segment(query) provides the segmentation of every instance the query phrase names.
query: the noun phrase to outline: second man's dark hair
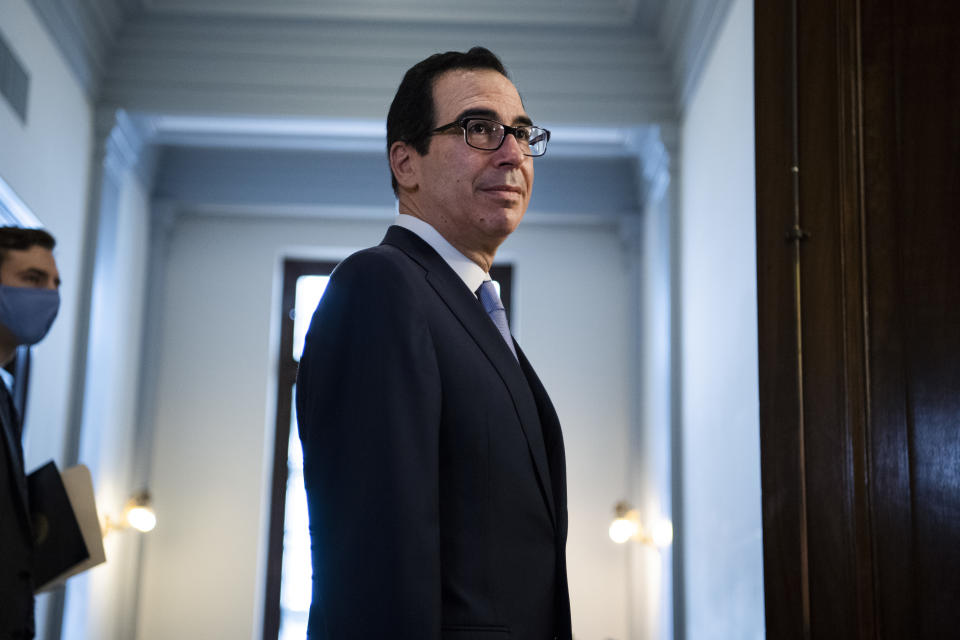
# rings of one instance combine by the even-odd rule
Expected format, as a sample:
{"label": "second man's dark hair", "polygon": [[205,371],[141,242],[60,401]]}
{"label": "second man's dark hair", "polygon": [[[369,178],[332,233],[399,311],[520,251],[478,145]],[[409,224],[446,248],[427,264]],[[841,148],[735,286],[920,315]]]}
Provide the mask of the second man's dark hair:
{"label": "second man's dark hair", "polygon": [[44,229],[4,226],[0,228],[0,265],[4,261],[9,250],[27,250],[34,246],[38,246],[52,251],[55,246],[56,242],[52,235]]}
{"label": "second man's dark hair", "polygon": [[[433,97],[434,80],[445,72],[457,69],[488,69],[498,72],[509,79],[509,75],[497,56],[484,47],[474,47],[466,52],[449,51],[432,55],[413,66],[406,72],[391,104],[387,118],[387,145],[388,159],[391,146],[397,141],[403,141],[411,145],[419,154],[424,155],[428,152],[430,140],[428,135],[434,127],[435,109]],[[394,193],[398,194],[398,185],[391,168],[391,181]]]}

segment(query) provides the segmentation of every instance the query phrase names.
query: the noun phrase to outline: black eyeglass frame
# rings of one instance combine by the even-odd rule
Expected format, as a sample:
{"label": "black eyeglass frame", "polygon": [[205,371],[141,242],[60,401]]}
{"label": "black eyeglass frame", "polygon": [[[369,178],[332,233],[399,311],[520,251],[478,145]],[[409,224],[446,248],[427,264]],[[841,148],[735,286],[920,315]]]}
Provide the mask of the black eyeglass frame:
{"label": "black eyeglass frame", "polygon": [[[490,118],[475,116],[467,116],[454,121],[431,130],[427,135],[432,135],[440,133],[454,127],[460,127],[463,131],[463,136],[465,144],[472,148],[485,151],[494,151],[499,149],[502,145],[508,134],[514,136],[518,141],[517,132],[522,129],[535,129],[543,132],[545,136],[544,149],[542,154],[523,153],[527,157],[542,157],[546,152],[547,145],[550,139],[550,131],[541,127],[533,125],[522,125],[515,127],[497,121]],[[499,143],[494,148],[489,148],[477,147],[469,142],[468,137],[466,123],[473,120],[477,120],[496,124],[502,127],[503,134]]]}

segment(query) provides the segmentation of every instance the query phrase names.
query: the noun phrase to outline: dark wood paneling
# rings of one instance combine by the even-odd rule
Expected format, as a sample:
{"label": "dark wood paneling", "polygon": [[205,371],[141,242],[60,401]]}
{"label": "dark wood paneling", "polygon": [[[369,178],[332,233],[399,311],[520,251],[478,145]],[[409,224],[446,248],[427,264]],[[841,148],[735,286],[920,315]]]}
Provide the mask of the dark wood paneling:
{"label": "dark wood paneling", "polygon": [[[950,0],[909,3],[902,0],[782,1],[756,3],[757,200],[761,426],[766,614],[768,638],[952,638],[960,626],[960,342],[960,158],[960,3]],[[785,243],[782,236],[793,227],[792,240]],[[793,161],[799,169],[787,178]]]}
{"label": "dark wood paneling", "polygon": [[802,414],[799,401],[800,393],[797,310],[793,281],[798,248],[788,240],[788,233],[794,225],[794,128],[793,77],[794,70],[793,15],[789,3],[757,2],[755,10],[755,54],[757,174],[757,218],[759,333],[761,476],[763,495],[764,564],[765,601],[768,637],[787,640],[808,638],[807,559],[805,500],[803,472]]}
{"label": "dark wood paneling", "polygon": [[844,146],[850,142],[841,133],[851,124],[844,121],[841,109],[848,99],[838,73],[846,34],[840,22],[838,3],[834,0],[808,0],[797,4],[797,102],[798,188],[799,225],[808,236],[800,242],[798,278],[800,306],[804,456],[803,480],[806,485],[809,589],[811,637],[856,638],[856,617],[848,614],[857,608],[855,563],[857,546],[854,511],[856,482],[851,449],[851,425],[847,413],[848,399],[858,391],[848,387],[844,373],[858,346],[847,342],[847,321],[856,324],[860,319],[845,314],[845,282],[856,275],[856,266],[844,261],[844,234],[849,218],[857,216],[856,208],[845,207],[842,192]]}
{"label": "dark wood paneling", "polygon": [[902,258],[898,244],[890,241],[901,236],[900,222],[896,215],[901,184],[897,168],[898,143],[896,110],[889,107],[895,103],[891,81],[895,67],[897,17],[887,2],[881,0],[864,7],[863,49],[864,115],[864,193],[869,200],[870,222],[866,234],[869,250],[866,261],[871,315],[869,319],[871,382],[871,493],[883,497],[872,504],[872,537],[875,543],[879,637],[908,638],[917,625],[912,552],[913,546],[909,438],[907,413],[905,344],[901,340]]}
{"label": "dark wood paneling", "polygon": [[960,4],[952,0],[915,3],[881,0],[865,5],[863,50],[865,125],[869,134],[864,147],[865,191],[868,207],[868,262],[871,379],[872,489],[875,507],[874,530],[881,624],[885,637],[951,637],[960,629],[960,394],[960,222],[960,49],[957,45]]}

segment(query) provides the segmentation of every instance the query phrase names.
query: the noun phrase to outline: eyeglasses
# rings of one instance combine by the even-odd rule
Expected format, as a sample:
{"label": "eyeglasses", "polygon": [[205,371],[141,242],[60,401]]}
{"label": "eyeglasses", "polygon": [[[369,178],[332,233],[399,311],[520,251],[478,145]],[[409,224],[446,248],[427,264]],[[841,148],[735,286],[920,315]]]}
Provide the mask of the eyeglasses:
{"label": "eyeglasses", "polygon": [[524,155],[535,157],[544,155],[551,134],[548,130],[534,126],[523,126],[513,127],[493,120],[473,117],[467,117],[436,128],[429,133],[431,135],[443,132],[454,127],[459,127],[463,129],[465,142],[468,146],[482,150],[495,150],[500,148],[507,134],[513,135]]}

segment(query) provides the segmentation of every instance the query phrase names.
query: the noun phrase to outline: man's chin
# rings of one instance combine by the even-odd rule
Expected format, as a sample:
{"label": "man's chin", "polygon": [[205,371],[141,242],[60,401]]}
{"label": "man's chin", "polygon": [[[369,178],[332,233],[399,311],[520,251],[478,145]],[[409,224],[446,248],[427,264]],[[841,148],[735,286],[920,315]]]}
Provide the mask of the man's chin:
{"label": "man's chin", "polygon": [[514,206],[504,206],[493,212],[489,219],[491,223],[490,230],[505,238],[516,230],[525,214],[526,207]]}

